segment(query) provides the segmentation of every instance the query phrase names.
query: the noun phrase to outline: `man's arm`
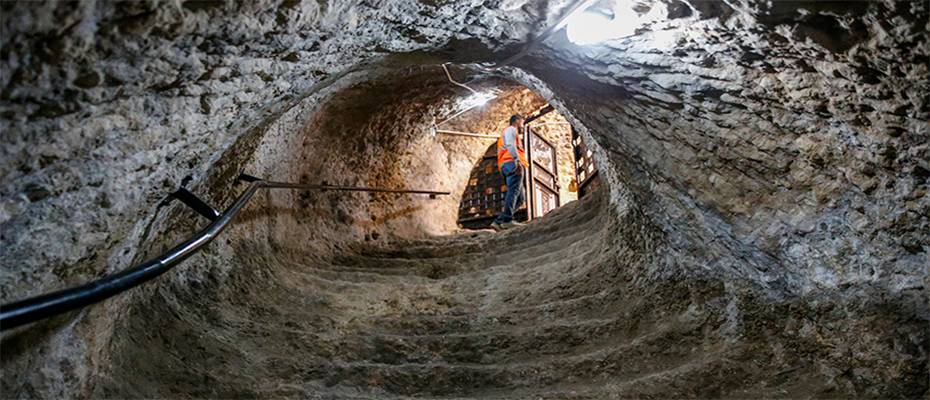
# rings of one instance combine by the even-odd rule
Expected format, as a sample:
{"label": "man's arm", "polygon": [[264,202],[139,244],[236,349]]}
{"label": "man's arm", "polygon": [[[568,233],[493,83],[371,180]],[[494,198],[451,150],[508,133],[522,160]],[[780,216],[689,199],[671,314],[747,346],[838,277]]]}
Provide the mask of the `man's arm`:
{"label": "man's arm", "polygon": [[516,141],[517,129],[511,125],[510,127],[506,128],[504,134],[504,147],[508,150],[516,164],[520,165],[518,153],[516,145]]}

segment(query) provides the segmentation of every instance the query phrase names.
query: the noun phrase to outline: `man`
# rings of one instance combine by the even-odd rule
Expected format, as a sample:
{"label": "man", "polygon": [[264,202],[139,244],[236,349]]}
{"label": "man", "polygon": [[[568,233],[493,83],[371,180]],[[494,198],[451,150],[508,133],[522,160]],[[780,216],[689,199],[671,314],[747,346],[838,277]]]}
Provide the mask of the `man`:
{"label": "man", "polygon": [[523,176],[525,169],[528,165],[519,132],[523,126],[524,118],[519,115],[510,116],[509,125],[498,138],[497,155],[499,170],[506,180],[507,191],[505,196],[503,211],[490,226],[497,231],[523,225],[513,220],[513,215],[522,204],[525,198],[523,191]]}

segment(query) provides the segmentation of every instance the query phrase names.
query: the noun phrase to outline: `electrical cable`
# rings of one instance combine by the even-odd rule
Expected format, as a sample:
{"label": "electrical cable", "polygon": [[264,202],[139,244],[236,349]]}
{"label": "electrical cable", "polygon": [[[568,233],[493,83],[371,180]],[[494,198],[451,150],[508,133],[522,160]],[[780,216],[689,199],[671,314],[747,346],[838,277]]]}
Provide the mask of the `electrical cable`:
{"label": "electrical cable", "polygon": [[481,96],[478,92],[466,85],[458,82],[453,79],[447,67],[447,63],[443,63],[442,66],[449,81],[454,84],[458,86],[462,87],[472,92],[472,93],[477,96]]}

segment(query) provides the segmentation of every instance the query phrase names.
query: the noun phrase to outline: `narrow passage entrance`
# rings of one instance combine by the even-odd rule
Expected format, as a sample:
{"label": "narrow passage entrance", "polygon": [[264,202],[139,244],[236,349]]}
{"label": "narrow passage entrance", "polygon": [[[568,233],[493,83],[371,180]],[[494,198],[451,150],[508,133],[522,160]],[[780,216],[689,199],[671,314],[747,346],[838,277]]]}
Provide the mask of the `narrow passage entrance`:
{"label": "narrow passage entrance", "polygon": [[[566,119],[548,103],[535,110],[513,110],[526,117],[525,126],[521,133],[530,164],[524,179],[527,200],[515,215],[517,220],[523,222],[542,217],[556,208],[582,197],[597,185],[597,170],[591,155],[580,136]],[[489,227],[495,216],[502,211],[507,187],[497,167],[497,144],[495,140],[489,146],[481,159],[476,162],[472,170],[460,204],[458,224],[465,229],[484,229]]]}

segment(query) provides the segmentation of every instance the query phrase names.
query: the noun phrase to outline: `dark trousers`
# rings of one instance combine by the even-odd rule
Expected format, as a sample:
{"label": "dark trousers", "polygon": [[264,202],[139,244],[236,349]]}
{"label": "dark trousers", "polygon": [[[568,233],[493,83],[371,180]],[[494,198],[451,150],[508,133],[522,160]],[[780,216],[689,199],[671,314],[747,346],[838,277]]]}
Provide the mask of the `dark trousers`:
{"label": "dark trousers", "polygon": [[507,190],[504,201],[504,208],[502,213],[494,221],[501,224],[513,221],[513,213],[521,207],[525,199],[523,188],[523,176],[516,173],[517,168],[515,162],[507,162],[501,165],[501,172],[504,177],[506,182]]}

